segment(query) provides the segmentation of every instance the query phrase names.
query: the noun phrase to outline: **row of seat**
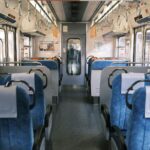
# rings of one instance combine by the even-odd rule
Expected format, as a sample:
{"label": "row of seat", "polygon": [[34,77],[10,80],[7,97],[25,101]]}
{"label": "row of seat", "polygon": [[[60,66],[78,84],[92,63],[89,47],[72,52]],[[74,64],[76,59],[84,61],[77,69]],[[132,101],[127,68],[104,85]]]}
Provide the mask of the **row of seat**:
{"label": "row of seat", "polygon": [[[57,73],[52,73],[52,70],[60,71],[60,67],[61,61],[55,58],[55,60],[51,60],[25,61],[22,62],[22,67],[14,67],[13,71],[11,69],[10,73],[2,73],[0,75],[0,94],[1,98],[0,105],[0,149],[3,150],[44,150],[47,148],[47,144],[50,140],[51,129],[52,123],[52,107],[51,103],[47,103],[45,99],[51,96],[56,96],[56,94],[52,92],[47,92],[47,85],[49,88],[49,83],[53,83],[52,88],[54,88],[57,82],[53,80],[56,78]],[[4,70],[1,66],[1,72],[8,72],[9,68],[4,66]],[[43,68],[38,65],[42,65],[51,70],[49,73]],[[26,73],[11,73],[16,71],[17,72],[23,72],[23,70],[30,70]],[[28,66],[24,69],[23,66]],[[58,77],[60,79],[60,73]],[[49,78],[53,78],[50,81]],[[44,69],[46,73],[43,72]],[[39,71],[41,73],[39,76]],[[50,77],[46,75],[52,76]],[[46,88],[46,93],[45,91]],[[44,95],[47,94],[49,95]]]}
{"label": "row of seat", "polygon": [[17,73],[4,75],[1,75],[0,82],[1,86],[0,87],[0,94],[1,98],[0,105],[0,145],[0,149],[3,150],[10,150],[8,149],[17,150],[30,150],[35,149],[44,150],[45,148],[45,141],[46,137],[45,135],[45,131],[49,126],[48,124],[52,109],[51,107],[46,107],[45,102],[45,100],[43,90],[43,82],[41,78],[36,74],[31,72],[32,73]]}
{"label": "row of seat", "polygon": [[115,66],[128,66],[128,61],[124,60],[119,60],[114,58],[110,59],[107,58],[107,59],[98,58],[91,56],[87,58],[87,66],[88,70],[86,76],[86,77],[88,84],[89,90],[91,94],[92,97],[99,97],[100,95],[100,84],[101,74],[102,70],[106,68],[106,67]]}
{"label": "row of seat", "polygon": [[[150,77],[149,73],[133,73],[129,72],[123,68],[122,71],[124,73],[119,73],[119,75],[116,75],[113,80],[111,86],[109,85],[110,88],[112,88],[112,95],[111,99],[110,112],[106,105],[102,104],[101,109],[102,116],[104,120],[105,132],[108,137],[107,138],[107,139],[111,139],[112,149],[116,149],[123,150],[127,149],[130,150],[136,149],[137,150],[149,150],[150,148],[149,136],[150,126],[149,114],[150,110],[149,104],[150,96]],[[116,70],[116,72],[122,70],[120,69]],[[115,72],[114,70],[113,73]]]}
{"label": "row of seat", "polygon": [[62,61],[61,57],[55,57],[57,56],[50,58],[46,59],[38,58],[34,58],[30,60],[23,60],[22,63],[23,66],[28,66],[26,65],[30,66],[37,65],[41,65],[45,66],[51,70],[58,70],[59,85],[61,85],[63,75],[62,70]]}
{"label": "row of seat", "polygon": [[[91,96],[98,96],[101,101],[101,95],[109,95],[110,90],[111,92],[110,109],[108,104],[107,106],[108,99],[107,101],[104,96],[102,100],[106,100],[106,105],[100,102],[101,108],[101,112],[106,139],[111,141],[111,149],[114,150],[127,150],[125,149],[132,150],[134,149],[139,150],[150,150],[150,143],[148,139],[150,134],[150,119],[149,121],[150,115],[150,85],[150,74],[145,72],[150,68],[138,67],[128,67],[128,61],[110,60],[103,60],[93,57],[89,57],[87,63],[88,61],[88,69],[86,77],[90,81],[91,91]],[[92,95],[92,87],[95,87],[94,92],[97,88],[99,93]],[[100,71],[101,73],[97,73],[94,71]],[[106,82],[107,86],[102,83]],[[107,76],[109,72],[109,77]],[[105,88],[109,87],[110,89]],[[108,71],[111,70],[112,72]],[[104,79],[107,78],[107,80]]]}

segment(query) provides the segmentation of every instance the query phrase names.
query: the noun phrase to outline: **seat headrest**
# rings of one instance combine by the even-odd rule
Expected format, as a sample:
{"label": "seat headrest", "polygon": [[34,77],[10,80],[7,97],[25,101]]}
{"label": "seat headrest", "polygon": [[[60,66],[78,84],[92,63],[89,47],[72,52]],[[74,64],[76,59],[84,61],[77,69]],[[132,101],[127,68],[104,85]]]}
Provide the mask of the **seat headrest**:
{"label": "seat headrest", "polygon": [[146,94],[145,107],[145,118],[150,118],[150,86],[146,86]]}
{"label": "seat headrest", "polygon": [[0,118],[17,118],[17,95],[16,95],[17,93],[16,86],[7,87],[1,86],[0,87]]}
{"label": "seat headrest", "polygon": [[51,70],[57,70],[58,69],[58,65],[57,61],[53,60],[39,60],[41,61],[37,61],[39,62],[43,65],[50,69]]}
{"label": "seat headrest", "polygon": [[[27,73],[14,73],[11,75],[11,79],[14,80],[18,80],[16,81],[21,80],[26,81],[34,90],[35,92],[35,73],[29,73],[31,74]],[[13,85],[16,85],[24,89],[27,93],[32,94],[34,93],[29,93],[29,90],[27,86],[22,83],[13,83]]]}
{"label": "seat headrest", "polygon": [[[145,74],[143,73],[135,73],[129,72],[131,73],[122,73],[121,77],[122,77],[121,92],[121,94],[126,94],[127,91],[130,86],[135,82],[139,80],[144,80],[145,78]],[[134,91],[139,88],[144,86],[144,82],[142,82],[138,83],[137,85],[135,85],[133,90],[129,92],[129,94],[133,94]]]}

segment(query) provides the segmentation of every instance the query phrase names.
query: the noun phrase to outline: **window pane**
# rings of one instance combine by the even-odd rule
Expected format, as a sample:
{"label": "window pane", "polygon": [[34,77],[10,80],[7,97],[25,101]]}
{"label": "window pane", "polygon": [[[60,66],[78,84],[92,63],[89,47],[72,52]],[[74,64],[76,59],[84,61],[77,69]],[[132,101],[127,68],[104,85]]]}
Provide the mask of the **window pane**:
{"label": "window pane", "polygon": [[15,55],[14,46],[14,32],[10,31],[8,31],[8,56],[9,54],[8,58],[9,56],[9,61],[12,62],[14,62]]}
{"label": "window pane", "polygon": [[118,54],[119,58],[126,58],[126,47],[125,49],[126,42],[125,37],[120,37],[118,41]]}
{"label": "window pane", "polygon": [[5,46],[5,33],[3,29],[0,29],[0,62],[2,62],[6,60]]}
{"label": "window pane", "polygon": [[81,44],[80,39],[69,39],[67,43],[67,73],[70,75],[80,75],[81,73]]}
{"label": "window pane", "polygon": [[116,51],[115,49],[116,53],[116,57],[120,58],[121,59],[127,59],[128,57],[128,56],[130,49],[130,40],[129,40],[125,38],[127,37],[123,36],[116,39]]}
{"label": "window pane", "polygon": [[137,32],[136,35],[136,46],[135,57],[135,61],[138,62],[142,62],[142,50],[143,40],[143,36],[142,32]]}
{"label": "window pane", "polygon": [[147,30],[146,35],[146,41],[145,45],[146,43],[145,48],[145,61],[148,62],[150,61],[150,30]]}
{"label": "window pane", "polygon": [[24,36],[24,45],[23,54],[23,58],[28,59],[31,57],[32,57],[32,41],[30,37],[28,37]]}

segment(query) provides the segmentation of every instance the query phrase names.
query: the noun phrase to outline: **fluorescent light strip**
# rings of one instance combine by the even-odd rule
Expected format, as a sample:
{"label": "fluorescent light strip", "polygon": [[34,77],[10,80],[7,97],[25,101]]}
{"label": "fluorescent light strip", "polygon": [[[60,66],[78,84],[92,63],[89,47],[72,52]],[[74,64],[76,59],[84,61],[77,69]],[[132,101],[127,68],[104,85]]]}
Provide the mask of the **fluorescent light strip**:
{"label": "fluorescent light strip", "polygon": [[30,0],[30,4],[31,3],[33,7],[35,7],[38,12],[50,23],[52,23],[52,22],[57,26],[56,20],[55,19],[52,15],[52,14],[49,13],[46,7],[43,7],[42,3],[40,1],[36,2],[35,0]]}
{"label": "fluorescent light strip", "polygon": [[117,1],[119,0],[115,1],[117,0],[113,1],[112,1],[110,5],[105,8],[102,13],[98,13],[94,19],[93,20],[91,25],[92,27],[95,23],[100,22],[103,20],[115,9],[123,2],[123,0]]}

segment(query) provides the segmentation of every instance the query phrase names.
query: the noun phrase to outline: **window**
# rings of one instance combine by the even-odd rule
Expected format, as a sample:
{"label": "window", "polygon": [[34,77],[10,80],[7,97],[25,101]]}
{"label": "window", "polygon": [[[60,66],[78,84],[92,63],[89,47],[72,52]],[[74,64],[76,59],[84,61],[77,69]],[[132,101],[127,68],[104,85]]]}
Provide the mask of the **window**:
{"label": "window", "polygon": [[0,62],[2,62],[6,60],[5,46],[5,31],[2,29],[0,29]]}
{"label": "window", "polygon": [[143,52],[142,54],[143,42],[143,33],[142,32],[138,32],[136,33],[136,37],[135,50],[135,62],[142,62],[142,58]]}
{"label": "window", "polygon": [[150,62],[150,30],[148,30],[146,31],[145,44],[145,62]]}
{"label": "window", "polygon": [[126,42],[126,39],[124,35],[123,37],[119,37],[116,42],[116,47],[118,51],[118,55],[117,53],[118,58],[126,58],[127,56]]}
{"label": "window", "polygon": [[14,43],[15,39],[14,41],[14,32],[12,31],[8,31],[8,59],[10,62],[14,62],[15,60],[15,56]]}
{"label": "window", "polygon": [[32,39],[30,37],[24,36],[24,43],[23,56],[24,59],[28,59],[32,57]]}
{"label": "window", "polygon": [[81,43],[80,39],[69,39],[67,42],[67,66],[66,64],[67,68],[67,73],[70,75],[80,75],[81,73]]}

